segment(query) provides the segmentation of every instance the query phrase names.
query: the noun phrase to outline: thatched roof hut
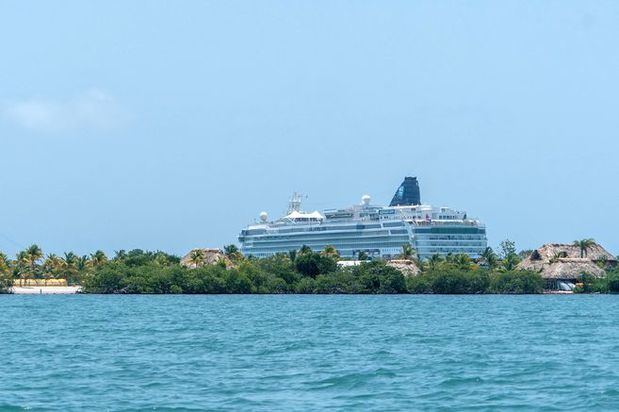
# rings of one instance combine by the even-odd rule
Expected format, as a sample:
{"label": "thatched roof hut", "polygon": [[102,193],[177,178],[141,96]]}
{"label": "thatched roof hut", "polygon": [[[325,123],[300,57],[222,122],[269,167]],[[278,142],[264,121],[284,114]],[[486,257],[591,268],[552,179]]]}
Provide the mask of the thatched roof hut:
{"label": "thatched roof hut", "polygon": [[391,260],[387,262],[387,266],[392,267],[401,271],[404,276],[415,276],[420,273],[420,269],[414,261],[406,259],[400,260]]}
{"label": "thatched roof hut", "polygon": [[[550,260],[557,257],[564,258],[581,258],[581,251],[578,246],[571,244],[562,244],[553,243],[547,244],[533,251],[530,257],[534,260]],[[609,262],[616,261],[616,257],[611,254],[598,244],[596,242],[586,250],[584,258],[593,261],[600,261]]]}
{"label": "thatched roof hut", "polygon": [[586,256],[581,257],[581,251],[579,247],[571,244],[546,244],[532,252],[531,255],[521,262],[518,266],[519,269],[536,271],[540,273],[542,277],[548,280],[577,280],[584,274],[600,277],[605,275],[605,269],[617,263],[616,257],[612,255],[601,246],[597,244],[592,245],[586,252]]}
{"label": "thatched roof hut", "polygon": [[[182,258],[180,262],[181,265],[190,269],[194,269],[200,267],[221,263],[225,264],[226,267],[230,267],[232,264],[231,260],[226,256],[222,250],[215,248],[196,248],[198,249],[193,249]],[[202,251],[200,256],[201,258],[199,262],[194,261],[194,251]]]}

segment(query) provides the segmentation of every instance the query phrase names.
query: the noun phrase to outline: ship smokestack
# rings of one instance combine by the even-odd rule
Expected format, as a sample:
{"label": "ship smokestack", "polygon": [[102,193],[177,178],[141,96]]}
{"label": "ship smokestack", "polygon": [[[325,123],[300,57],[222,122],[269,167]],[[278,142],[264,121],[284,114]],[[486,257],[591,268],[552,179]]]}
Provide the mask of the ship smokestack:
{"label": "ship smokestack", "polygon": [[418,182],[416,177],[405,177],[404,181],[401,184],[395,193],[391,201],[390,206],[400,206],[419,205],[421,204],[420,197],[420,191]]}

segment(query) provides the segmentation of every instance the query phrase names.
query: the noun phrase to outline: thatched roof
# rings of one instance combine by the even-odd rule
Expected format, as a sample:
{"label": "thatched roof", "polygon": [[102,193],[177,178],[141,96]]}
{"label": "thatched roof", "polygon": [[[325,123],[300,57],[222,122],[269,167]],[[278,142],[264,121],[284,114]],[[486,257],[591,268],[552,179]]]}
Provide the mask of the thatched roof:
{"label": "thatched roof", "polygon": [[[193,249],[188,253],[181,259],[180,264],[190,269],[194,269],[203,266],[216,264],[221,262],[225,263],[226,267],[230,267],[232,263],[228,257],[224,254],[222,250],[215,248],[196,248],[198,249]],[[192,261],[192,252],[197,250],[202,250],[204,258],[201,263],[196,263]]]}
{"label": "thatched roof", "polygon": [[616,263],[616,258],[599,245],[595,244],[587,251],[586,257],[581,258],[580,247],[569,244],[546,244],[535,251],[518,265],[519,269],[537,271],[546,279],[579,279],[583,274],[587,274],[597,277],[605,276],[605,270],[599,265]]}
{"label": "thatched roof", "polygon": [[387,262],[387,265],[396,269],[400,270],[404,276],[415,276],[420,273],[420,269],[414,261],[405,259],[403,260],[391,260]]}
{"label": "thatched roof", "polygon": [[[579,247],[572,244],[546,244],[535,250],[530,257],[535,260],[550,260],[557,256],[561,255],[561,257],[570,258],[581,258],[581,252]],[[598,244],[593,244],[586,252],[585,258],[594,261],[616,261],[616,257],[611,254]]]}
{"label": "thatched roof", "polygon": [[520,263],[518,269],[532,270],[538,272],[546,279],[577,279],[584,274],[588,274],[597,277],[604,277],[605,271],[592,261],[585,258],[560,258],[552,262],[540,262],[542,261],[532,262],[526,260]]}

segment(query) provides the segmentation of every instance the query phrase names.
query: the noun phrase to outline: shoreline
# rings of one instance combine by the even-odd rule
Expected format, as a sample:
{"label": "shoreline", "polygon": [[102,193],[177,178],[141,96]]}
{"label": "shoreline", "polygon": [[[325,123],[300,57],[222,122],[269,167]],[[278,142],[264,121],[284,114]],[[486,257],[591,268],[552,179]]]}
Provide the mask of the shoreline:
{"label": "shoreline", "polygon": [[[136,296],[140,295],[145,296],[178,296],[182,295],[205,296],[224,296],[228,295],[245,296],[286,295],[309,296],[414,296],[506,296],[504,295],[513,296],[567,295],[583,295],[600,294],[598,293],[575,293],[571,291],[559,291],[545,290],[540,293],[435,293],[335,293],[86,293],[89,295],[107,295]],[[17,295],[48,295],[52,294],[57,295],[81,294],[82,286],[66,286],[62,287],[54,286],[38,286],[36,287],[12,287],[12,294]]]}
{"label": "shoreline", "polygon": [[11,288],[12,294],[28,295],[43,294],[47,295],[52,294],[76,294],[80,292],[82,288],[81,286],[14,286]]}

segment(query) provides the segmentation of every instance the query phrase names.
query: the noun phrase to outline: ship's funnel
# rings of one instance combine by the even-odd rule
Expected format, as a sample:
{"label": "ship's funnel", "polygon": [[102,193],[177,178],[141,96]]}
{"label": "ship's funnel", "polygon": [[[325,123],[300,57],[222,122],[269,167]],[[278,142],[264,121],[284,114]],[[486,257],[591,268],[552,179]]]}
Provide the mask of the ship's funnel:
{"label": "ship's funnel", "polygon": [[406,177],[402,183],[397,190],[391,201],[390,206],[394,206],[417,205],[421,204],[420,197],[420,191],[417,179],[416,177]]}

